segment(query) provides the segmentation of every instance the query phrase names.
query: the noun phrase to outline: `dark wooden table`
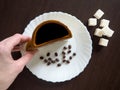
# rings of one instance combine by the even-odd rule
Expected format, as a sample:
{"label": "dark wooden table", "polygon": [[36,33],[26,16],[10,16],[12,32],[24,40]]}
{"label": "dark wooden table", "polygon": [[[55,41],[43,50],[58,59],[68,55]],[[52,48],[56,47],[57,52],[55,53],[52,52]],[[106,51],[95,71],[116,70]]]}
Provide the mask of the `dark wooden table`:
{"label": "dark wooden table", "polygon": [[[114,30],[115,32],[113,36],[114,37],[109,38],[109,43],[108,47],[104,47],[102,49],[101,47],[97,45],[98,41],[98,38],[94,37],[93,34],[95,27],[93,28],[88,27],[88,31],[90,32],[93,42],[93,48],[92,57],[89,64],[81,74],[75,78],[69,81],[61,83],[51,83],[41,80],[38,79],[34,76],[25,68],[22,73],[18,76],[14,82],[10,87],[8,90],[120,90],[120,0],[0,0],[0,40],[2,40],[9,36],[10,36],[16,33],[21,33],[25,30],[24,29],[29,22],[29,21],[33,19],[37,16],[43,13],[53,11],[62,11],[71,14],[75,16],[79,19],[87,26],[87,22],[88,18],[92,17],[96,10],[100,8],[101,9],[105,12],[105,16],[104,14],[103,18],[111,20],[110,24],[110,28]],[[21,54],[17,53],[16,53],[12,55],[15,58],[19,58]]]}

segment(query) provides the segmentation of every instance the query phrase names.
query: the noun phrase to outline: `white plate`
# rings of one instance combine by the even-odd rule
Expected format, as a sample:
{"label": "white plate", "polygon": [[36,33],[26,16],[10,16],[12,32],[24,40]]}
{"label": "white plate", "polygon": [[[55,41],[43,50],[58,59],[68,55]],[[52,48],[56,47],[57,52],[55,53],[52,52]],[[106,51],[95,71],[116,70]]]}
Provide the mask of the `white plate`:
{"label": "white plate", "polygon": [[[41,79],[51,82],[62,82],[68,80],[70,80],[75,77],[79,75],[85,68],[89,62],[89,61],[91,57],[92,49],[92,41],[89,32],[88,32],[86,27],[84,26],[82,22],[75,17],[69,14],[61,12],[51,12],[47,13],[44,13],[44,14],[37,17],[30,22],[25,29],[25,30],[23,33],[23,35],[26,35],[32,37],[32,34],[37,25],[38,25],[44,21],[49,20],[57,20],[65,24],[71,31],[73,35],[73,37],[72,38],[68,40],[64,40],[47,45],[43,47],[40,47],[38,52],[27,65],[27,68],[36,76]],[[44,56],[46,59],[46,54],[47,52],[51,52],[53,54],[54,52],[58,52],[58,53],[62,52],[62,48],[67,45],[70,45],[68,44],[72,45],[72,52],[76,52],[77,53],[75,57],[71,60],[70,64],[62,64],[62,66],[61,67],[57,67],[56,64],[55,64],[48,66],[42,61],[38,58],[41,56]],[[61,58],[61,55],[59,55],[58,58]],[[52,56],[50,57],[54,58],[56,57]],[[25,52],[24,50],[23,52]]]}

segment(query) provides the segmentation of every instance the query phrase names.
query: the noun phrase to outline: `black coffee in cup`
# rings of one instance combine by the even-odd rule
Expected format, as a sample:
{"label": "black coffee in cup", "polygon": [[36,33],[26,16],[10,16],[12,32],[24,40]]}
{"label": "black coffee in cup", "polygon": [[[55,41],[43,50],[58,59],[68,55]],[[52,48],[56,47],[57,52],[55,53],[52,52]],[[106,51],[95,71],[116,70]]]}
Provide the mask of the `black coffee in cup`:
{"label": "black coffee in cup", "polygon": [[58,21],[54,20],[47,20],[49,21],[44,21],[44,22],[39,24],[35,29],[32,36],[32,41],[28,43],[29,45],[28,46],[32,48],[36,48],[47,44],[50,43],[65,39],[73,37],[72,36],[71,32],[66,25]]}

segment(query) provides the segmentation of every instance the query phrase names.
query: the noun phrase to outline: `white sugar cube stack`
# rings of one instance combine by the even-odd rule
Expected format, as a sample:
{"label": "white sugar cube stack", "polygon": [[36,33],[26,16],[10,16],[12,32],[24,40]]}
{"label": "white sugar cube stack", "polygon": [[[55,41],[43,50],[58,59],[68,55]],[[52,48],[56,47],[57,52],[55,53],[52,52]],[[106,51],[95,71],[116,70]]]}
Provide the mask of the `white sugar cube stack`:
{"label": "white sugar cube stack", "polygon": [[[110,20],[105,19],[101,19],[100,22],[100,27],[102,27],[102,29],[98,28],[95,29],[94,35],[98,37],[107,36],[108,37],[112,37],[112,36],[114,33],[115,32],[111,29],[109,27]],[[93,16],[96,18],[89,18],[88,21],[88,26],[96,26],[97,24],[97,19],[100,19],[104,14],[104,12],[102,10],[98,9]],[[100,38],[99,43],[98,44],[102,46],[107,46],[109,41],[108,39]]]}
{"label": "white sugar cube stack", "polygon": [[100,37],[104,36],[111,37],[112,37],[114,33],[113,29],[112,31],[109,27],[105,27],[101,29],[97,28],[95,30],[94,35]]}

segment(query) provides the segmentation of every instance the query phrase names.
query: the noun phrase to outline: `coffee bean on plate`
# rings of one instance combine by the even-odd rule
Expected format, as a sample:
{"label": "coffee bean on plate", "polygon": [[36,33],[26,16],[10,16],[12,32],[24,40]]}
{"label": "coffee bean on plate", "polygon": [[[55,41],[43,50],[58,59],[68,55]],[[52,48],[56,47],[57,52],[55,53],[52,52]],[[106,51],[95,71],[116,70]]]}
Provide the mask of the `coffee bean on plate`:
{"label": "coffee bean on plate", "polygon": [[59,62],[59,59],[57,58],[54,60],[57,62]]}
{"label": "coffee bean on plate", "polygon": [[66,63],[69,64],[71,62],[67,60]]}
{"label": "coffee bean on plate", "polygon": [[73,56],[76,56],[76,53],[73,53]]}
{"label": "coffee bean on plate", "polygon": [[71,61],[72,57],[72,56],[70,56],[69,58]]}
{"label": "coffee bean on plate", "polygon": [[62,62],[64,62],[62,63],[66,62],[65,58]]}
{"label": "coffee bean on plate", "polygon": [[44,59],[44,63],[47,63],[49,61],[46,59]]}
{"label": "coffee bean on plate", "polygon": [[67,56],[63,55],[63,59],[67,58],[65,57]]}
{"label": "coffee bean on plate", "polygon": [[63,50],[62,53],[64,56],[66,54]]}
{"label": "coffee bean on plate", "polygon": [[71,50],[70,50],[66,53],[70,54],[71,52]]}
{"label": "coffee bean on plate", "polygon": [[40,56],[41,61],[43,59],[45,58],[42,56]]}
{"label": "coffee bean on plate", "polygon": [[62,65],[59,63],[56,65],[59,67]]}
{"label": "coffee bean on plate", "polygon": [[47,59],[50,61],[53,59],[49,58]]}
{"label": "coffee bean on plate", "polygon": [[70,45],[68,45],[68,49],[71,49],[73,47]]}
{"label": "coffee bean on plate", "polygon": [[52,60],[51,63],[55,64],[54,63],[56,62]]}
{"label": "coffee bean on plate", "polygon": [[58,56],[58,53],[56,51],[54,55],[57,56]]}
{"label": "coffee bean on plate", "polygon": [[45,55],[50,56],[50,52],[49,52]]}
{"label": "coffee bean on plate", "polygon": [[50,65],[52,63],[48,62],[47,65]]}
{"label": "coffee bean on plate", "polygon": [[63,49],[64,50],[66,50],[68,48],[64,46]]}

